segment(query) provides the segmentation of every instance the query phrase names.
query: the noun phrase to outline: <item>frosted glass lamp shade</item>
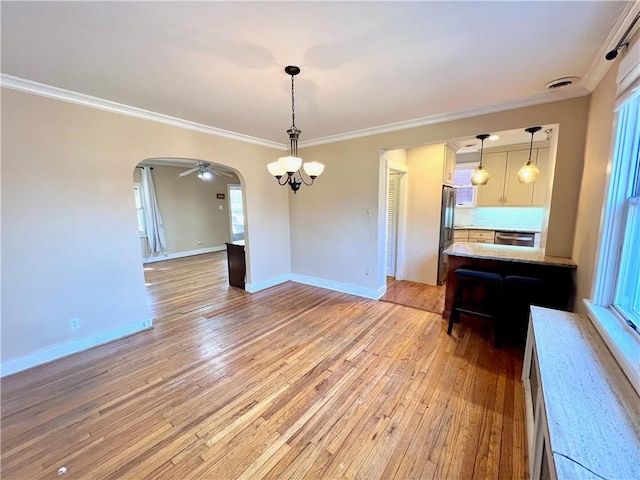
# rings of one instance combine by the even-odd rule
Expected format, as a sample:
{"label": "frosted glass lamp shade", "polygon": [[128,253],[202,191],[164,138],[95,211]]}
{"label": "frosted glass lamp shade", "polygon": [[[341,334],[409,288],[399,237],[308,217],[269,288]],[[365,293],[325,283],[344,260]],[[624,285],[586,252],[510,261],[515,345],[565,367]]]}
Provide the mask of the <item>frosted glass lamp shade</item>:
{"label": "frosted glass lamp shade", "polygon": [[537,166],[528,161],[519,171],[517,177],[519,182],[527,184],[528,183],[534,183],[537,179],[539,175],[539,170]]}
{"label": "frosted glass lamp shade", "polygon": [[269,173],[275,177],[279,177],[283,176],[286,172],[285,171],[282,167],[279,161],[274,162],[270,163],[267,166]]}
{"label": "frosted glass lamp shade", "polygon": [[321,175],[324,169],[324,165],[318,162],[306,162],[303,167],[306,174],[313,179]]}
{"label": "frosted glass lamp shade", "polygon": [[471,176],[471,181],[472,185],[486,185],[489,179],[489,175],[482,165],[475,169]]}
{"label": "frosted glass lamp shade", "polygon": [[206,181],[208,181],[212,180],[214,176],[213,173],[207,170],[206,170],[202,173],[202,177],[201,178]]}
{"label": "frosted glass lamp shade", "polygon": [[293,173],[299,170],[302,164],[302,159],[298,157],[288,156],[279,158],[278,162],[279,162],[283,170],[287,173]]}

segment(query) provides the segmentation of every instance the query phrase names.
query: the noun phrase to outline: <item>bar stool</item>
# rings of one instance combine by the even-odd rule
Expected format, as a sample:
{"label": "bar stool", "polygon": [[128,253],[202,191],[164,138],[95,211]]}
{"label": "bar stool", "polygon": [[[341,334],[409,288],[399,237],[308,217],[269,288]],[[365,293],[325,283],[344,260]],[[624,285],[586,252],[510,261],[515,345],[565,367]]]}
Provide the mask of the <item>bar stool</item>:
{"label": "bar stool", "polygon": [[504,294],[507,301],[506,310],[511,328],[515,333],[521,344],[526,339],[526,335],[530,310],[530,305],[536,305],[557,308],[555,297],[555,289],[552,280],[544,278],[518,275],[509,275],[504,277]]}
{"label": "bar stool", "polygon": [[[504,283],[504,277],[499,273],[474,269],[469,267],[460,267],[453,272],[456,278],[456,288],[450,317],[447,332],[450,336],[454,323],[458,323],[460,314],[493,320],[494,328],[494,347],[500,348],[502,341],[502,291]],[[480,288],[484,291],[481,298],[469,299],[474,290]]]}

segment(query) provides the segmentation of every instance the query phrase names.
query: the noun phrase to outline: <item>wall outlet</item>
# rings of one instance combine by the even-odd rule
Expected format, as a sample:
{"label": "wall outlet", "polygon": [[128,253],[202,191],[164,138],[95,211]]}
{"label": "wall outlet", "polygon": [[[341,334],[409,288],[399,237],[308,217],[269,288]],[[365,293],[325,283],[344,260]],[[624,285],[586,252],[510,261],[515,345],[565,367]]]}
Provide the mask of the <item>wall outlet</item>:
{"label": "wall outlet", "polygon": [[198,245],[202,245],[202,241],[198,241],[197,244]]}
{"label": "wall outlet", "polygon": [[366,268],[365,271],[365,275],[368,275],[366,276],[370,275],[370,268]]}
{"label": "wall outlet", "polygon": [[71,330],[75,330],[80,328],[80,322],[79,318],[75,317],[70,319],[69,318],[69,323]]}

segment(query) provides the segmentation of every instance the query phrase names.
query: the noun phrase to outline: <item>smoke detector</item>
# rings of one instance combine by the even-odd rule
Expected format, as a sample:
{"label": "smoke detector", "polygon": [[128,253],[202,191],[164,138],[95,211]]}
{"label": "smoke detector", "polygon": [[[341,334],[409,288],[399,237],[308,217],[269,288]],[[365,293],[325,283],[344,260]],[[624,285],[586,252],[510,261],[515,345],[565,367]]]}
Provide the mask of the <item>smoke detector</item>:
{"label": "smoke detector", "polygon": [[571,85],[580,80],[580,77],[574,76],[564,77],[558,78],[549,82],[545,86],[546,88],[552,90],[567,87]]}

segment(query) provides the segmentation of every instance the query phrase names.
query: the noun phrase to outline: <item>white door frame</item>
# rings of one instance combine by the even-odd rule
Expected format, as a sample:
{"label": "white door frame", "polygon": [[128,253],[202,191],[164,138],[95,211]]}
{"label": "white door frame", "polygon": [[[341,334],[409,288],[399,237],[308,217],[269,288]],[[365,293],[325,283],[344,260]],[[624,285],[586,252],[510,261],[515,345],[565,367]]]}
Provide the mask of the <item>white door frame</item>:
{"label": "white door frame", "polygon": [[[386,161],[385,198],[388,198],[389,188],[389,177],[390,173],[400,174],[398,186],[398,203],[397,220],[396,245],[396,258],[395,262],[396,270],[395,276],[396,280],[401,280],[404,278],[405,246],[407,214],[406,210],[407,206],[408,165],[402,163],[391,161]],[[385,231],[385,260],[388,247],[386,238],[386,229]],[[385,218],[388,218],[388,205],[385,209]]]}

